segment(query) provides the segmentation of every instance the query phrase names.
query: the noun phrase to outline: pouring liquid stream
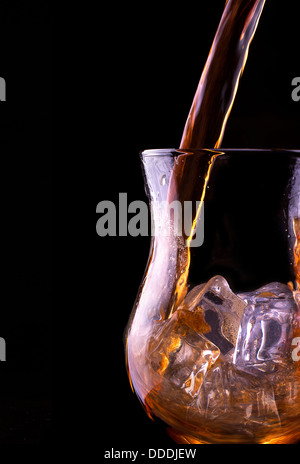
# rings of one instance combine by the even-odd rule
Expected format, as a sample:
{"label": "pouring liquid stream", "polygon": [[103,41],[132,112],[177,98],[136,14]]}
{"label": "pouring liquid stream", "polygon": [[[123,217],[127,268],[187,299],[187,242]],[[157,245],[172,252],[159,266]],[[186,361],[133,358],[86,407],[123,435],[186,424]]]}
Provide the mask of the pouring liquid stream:
{"label": "pouring liquid stream", "polygon": [[[264,5],[266,0],[228,0],[226,5],[208,57],[202,73],[184,129],[180,145],[181,150],[189,149],[220,148],[226,126],[236,95],[240,79],[247,60],[249,48],[257,27]],[[206,189],[216,154],[209,157],[204,161],[197,157],[180,161],[180,156],[171,176],[168,199],[171,203],[175,198],[182,202],[186,200],[196,201],[200,199],[200,206],[194,217],[192,228],[188,237],[183,236],[186,241],[187,249],[185,262],[180,261],[177,272],[178,280],[174,294],[175,298],[172,307],[174,311],[185,295],[190,263],[190,244],[201,210],[205,196]],[[203,172],[198,181],[199,171]]]}

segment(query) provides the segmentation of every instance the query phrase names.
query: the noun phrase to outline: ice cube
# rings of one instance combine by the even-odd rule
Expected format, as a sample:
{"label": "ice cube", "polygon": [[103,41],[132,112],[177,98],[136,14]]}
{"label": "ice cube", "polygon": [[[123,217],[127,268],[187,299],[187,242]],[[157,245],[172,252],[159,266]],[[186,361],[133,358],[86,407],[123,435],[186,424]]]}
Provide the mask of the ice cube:
{"label": "ice cube", "polygon": [[210,366],[216,361],[220,354],[220,350],[202,334],[210,329],[204,319],[203,312],[198,308],[193,312],[178,309],[168,321],[162,321],[162,327],[156,334],[155,338],[151,344],[150,355],[152,368],[160,375],[167,379],[175,386],[182,389],[187,393],[193,397],[197,396],[205,375]]}
{"label": "ice cube", "polygon": [[243,314],[246,303],[232,292],[226,279],[221,276],[215,276],[206,283],[193,288],[188,294],[183,303],[182,307],[191,310],[199,306],[204,312],[206,322],[210,325],[211,331],[205,337],[215,344],[224,355],[234,348],[236,343],[241,319]]}
{"label": "ice cube", "polygon": [[280,365],[285,366],[289,359],[290,348],[293,334],[292,327],[293,321],[297,311],[297,307],[293,297],[293,293],[287,285],[275,282],[267,285],[255,291],[237,295],[247,303],[242,319],[237,342],[234,354],[234,364],[240,369],[250,372],[254,372],[258,370],[264,372],[273,372]]}
{"label": "ice cube", "polygon": [[250,433],[259,425],[280,425],[280,418],[276,403],[274,387],[271,382],[264,381],[256,376],[240,371],[230,363],[224,362],[217,362],[208,373],[196,401],[199,414],[207,420],[226,424],[230,423],[231,428],[237,427]]}

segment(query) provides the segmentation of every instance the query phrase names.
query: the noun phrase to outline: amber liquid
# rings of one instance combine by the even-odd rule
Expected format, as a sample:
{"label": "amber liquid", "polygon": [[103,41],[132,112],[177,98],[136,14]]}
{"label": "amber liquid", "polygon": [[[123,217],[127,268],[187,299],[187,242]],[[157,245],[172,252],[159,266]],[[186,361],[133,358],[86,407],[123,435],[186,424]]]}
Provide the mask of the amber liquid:
{"label": "amber liquid", "polygon": [[187,149],[220,148],[226,125],[237,90],[240,78],[246,63],[249,47],[257,26],[264,4],[266,0],[229,0],[226,5],[196,92],[186,123],[179,148]]}

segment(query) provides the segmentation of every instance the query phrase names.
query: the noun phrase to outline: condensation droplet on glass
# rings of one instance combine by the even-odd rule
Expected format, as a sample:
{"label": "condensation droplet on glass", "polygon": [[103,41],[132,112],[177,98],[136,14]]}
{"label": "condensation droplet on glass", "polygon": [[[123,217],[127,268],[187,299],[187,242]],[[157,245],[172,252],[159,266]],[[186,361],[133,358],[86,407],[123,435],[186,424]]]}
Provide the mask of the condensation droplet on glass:
{"label": "condensation droplet on glass", "polygon": [[160,180],[160,184],[163,186],[166,185],[166,175],[163,175]]}

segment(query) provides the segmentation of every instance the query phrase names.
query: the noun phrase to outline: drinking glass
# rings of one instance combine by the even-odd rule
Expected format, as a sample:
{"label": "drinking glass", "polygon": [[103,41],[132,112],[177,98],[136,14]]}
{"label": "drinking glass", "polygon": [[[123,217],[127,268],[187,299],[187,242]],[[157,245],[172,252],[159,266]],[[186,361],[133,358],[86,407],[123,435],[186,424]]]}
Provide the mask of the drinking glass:
{"label": "drinking glass", "polygon": [[296,443],[300,437],[300,150],[200,150],[160,149],[141,152],[141,159],[147,193],[151,209],[152,237],[148,263],[126,331],[126,362],[131,385],[150,416],[164,421],[172,438],[179,443]]}

